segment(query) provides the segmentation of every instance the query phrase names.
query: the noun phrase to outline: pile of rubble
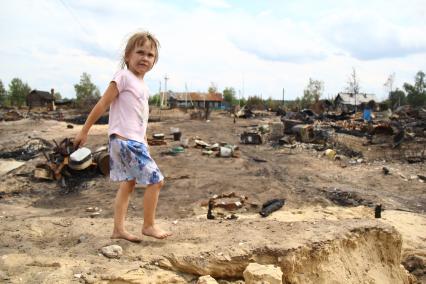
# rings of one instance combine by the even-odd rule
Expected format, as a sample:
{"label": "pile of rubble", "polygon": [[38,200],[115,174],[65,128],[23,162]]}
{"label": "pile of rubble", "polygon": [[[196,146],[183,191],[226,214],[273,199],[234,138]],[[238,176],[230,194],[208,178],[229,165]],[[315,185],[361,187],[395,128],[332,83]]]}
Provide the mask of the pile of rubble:
{"label": "pile of rubble", "polygon": [[[268,141],[274,141],[281,145],[294,145],[298,142],[322,145],[323,150],[329,148],[344,152],[352,157],[360,158],[366,155],[373,159],[394,159],[405,160],[409,162],[421,162],[426,160],[426,108],[414,109],[408,106],[398,108],[394,113],[389,110],[375,114],[375,120],[368,122],[363,120],[360,113],[351,112],[349,113],[343,112],[339,114],[327,113],[319,115],[310,110],[303,110],[299,112],[287,112],[281,116],[281,123],[276,122],[251,128],[243,132],[240,137],[243,144],[262,144]],[[366,147],[376,147],[378,151],[366,151]]]}
{"label": "pile of rubble", "polygon": [[102,147],[93,152],[88,148],[84,148],[74,149],[72,138],[65,138],[58,144],[54,139],[55,146],[50,153],[42,152],[47,162],[37,164],[34,173],[34,178],[45,180],[54,180],[59,181],[62,187],[68,187],[68,182],[72,183],[74,179],[78,179],[85,175],[92,176],[99,171],[101,173],[106,176],[109,175],[109,155],[107,151],[107,147]]}

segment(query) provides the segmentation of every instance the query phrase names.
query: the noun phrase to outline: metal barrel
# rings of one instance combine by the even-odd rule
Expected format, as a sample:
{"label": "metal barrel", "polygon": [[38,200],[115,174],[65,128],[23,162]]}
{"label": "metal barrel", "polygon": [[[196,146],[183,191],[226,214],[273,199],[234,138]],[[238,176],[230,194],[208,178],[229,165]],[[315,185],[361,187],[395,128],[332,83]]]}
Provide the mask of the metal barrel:
{"label": "metal barrel", "polygon": [[100,151],[102,152],[95,153],[94,156],[94,161],[96,162],[97,166],[101,173],[105,176],[109,176],[110,169],[109,164],[109,153],[106,151]]}

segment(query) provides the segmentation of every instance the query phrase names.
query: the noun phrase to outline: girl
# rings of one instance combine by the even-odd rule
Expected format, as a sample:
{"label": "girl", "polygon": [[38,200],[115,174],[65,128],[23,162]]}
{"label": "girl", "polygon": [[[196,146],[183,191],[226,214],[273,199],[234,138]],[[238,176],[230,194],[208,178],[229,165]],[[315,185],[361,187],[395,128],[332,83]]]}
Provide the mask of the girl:
{"label": "girl", "polygon": [[146,133],[149,113],[148,96],[148,89],[143,80],[146,73],[151,70],[158,59],[159,42],[153,35],[147,32],[139,32],[130,37],[127,43],[122,60],[122,70],[116,73],[104,94],[91,111],[82,129],[75,138],[74,145],[78,147],[84,145],[90,128],[109,107],[109,128],[110,176],[111,180],[121,182],[116,197],[114,207],[114,228],[111,238],[119,238],[137,242],[142,241],[139,237],[127,232],[124,227],[124,222],[128,206],[130,195],[133,191],[136,183],[147,185],[144,195],[143,205],[144,209],[144,221],[141,234],[161,239],[168,237],[172,234],[155,225],[155,214],[160,190],[164,183],[164,178],[155,162],[149,154]]}

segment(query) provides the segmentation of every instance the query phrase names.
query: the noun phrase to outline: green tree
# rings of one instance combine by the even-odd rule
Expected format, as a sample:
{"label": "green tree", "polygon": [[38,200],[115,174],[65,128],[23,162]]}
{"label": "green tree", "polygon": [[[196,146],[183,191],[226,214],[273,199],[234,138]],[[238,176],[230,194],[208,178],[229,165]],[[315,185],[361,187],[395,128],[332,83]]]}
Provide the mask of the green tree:
{"label": "green tree", "polygon": [[159,106],[160,105],[160,101],[161,99],[160,94],[156,94],[150,97],[149,98],[149,105]]}
{"label": "green tree", "polygon": [[298,111],[302,109],[302,107],[303,109],[301,100],[298,96],[293,103],[289,103],[289,108],[293,111]]}
{"label": "green tree", "polygon": [[405,90],[407,94],[407,100],[410,105],[415,106],[421,106],[426,105],[426,90],[425,73],[421,71],[418,71],[415,77],[415,81],[414,85],[412,85],[408,83],[404,83],[403,87]]}
{"label": "green tree", "polygon": [[62,98],[61,94],[59,93],[61,92],[54,92],[54,96],[53,94],[55,100],[61,100]]}
{"label": "green tree", "polygon": [[7,94],[6,89],[5,89],[2,81],[0,79],[0,105],[4,105],[5,102],[7,98]]}
{"label": "green tree", "polygon": [[217,93],[217,89],[218,89],[216,84],[213,82],[211,82],[211,84],[209,88],[208,89],[208,93]]}
{"label": "green tree", "polygon": [[223,92],[224,101],[228,103],[232,106],[237,105],[238,103],[238,101],[236,97],[235,90],[235,89],[231,87],[228,87],[224,89]]}
{"label": "green tree", "polygon": [[28,95],[31,90],[31,89],[27,83],[23,83],[21,79],[17,78],[13,78],[9,85],[9,97],[11,105],[15,105],[19,107],[20,107],[25,104],[27,95]]}
{"label": "green tree", "polygon": [[100,92],[99,90],[94,83],[91,82],[91,78],[90,75],[84,72],[81,76],[79,84],[75,84],[74,87],[76,92],[77,102],[80,105],[90,105],[97,101],[100,97]]}
{"label": "green tree", "polygon": [[406,93],[405,95],[404,91],[400,90],[398,88],[395,90],[390,92],[388,98],[389,106],[393,109],[401,105],[403,105],[407,103]]}
{"label": "green tree", "polygon": [[272,97],[270,97],[264,102],[267,108],[272,111],[276,111],[283,106],[281,101],[273,100]]}
{"label": "green tree", "polygon": [[318,102],[320,98],[322,95],[324,89],[323,82],[318,80],[314,80],[311,78],[309,78],[309,82],[307,86],[304,91],[304,94],[300,102],[302,108],[309,108],[314,102]]}
{"label": "green tree", "polygon": [[263,101],[261,97],[255,96],[250,96],[249,98],[248,96],[247,102],[246,104],[249,109],[255,109],[264,110],[265,108],[264,102]]}

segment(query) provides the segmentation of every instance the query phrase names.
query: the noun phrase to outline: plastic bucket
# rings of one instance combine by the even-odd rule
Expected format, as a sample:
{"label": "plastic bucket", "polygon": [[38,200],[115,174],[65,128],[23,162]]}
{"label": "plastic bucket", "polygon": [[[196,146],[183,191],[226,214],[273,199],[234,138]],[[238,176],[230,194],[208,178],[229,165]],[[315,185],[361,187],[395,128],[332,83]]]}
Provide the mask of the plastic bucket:
{"label": "plastic bucket", "polygon": [[224,147],[220,147],[220,157],[231,157],[232,153],[232,150],[230,148]]}
{"label": "plastic bucket", "polygon": [[180,139],[181,145],[182,147],[187,148],[189,145],[189,139],[187,138],[182,138]]}
{"label": "plastic bucket", "polygon": [[179,132],[175,132],[173,133],[174,141],[179,141],[181,138],[181,134],[183,133]]}

